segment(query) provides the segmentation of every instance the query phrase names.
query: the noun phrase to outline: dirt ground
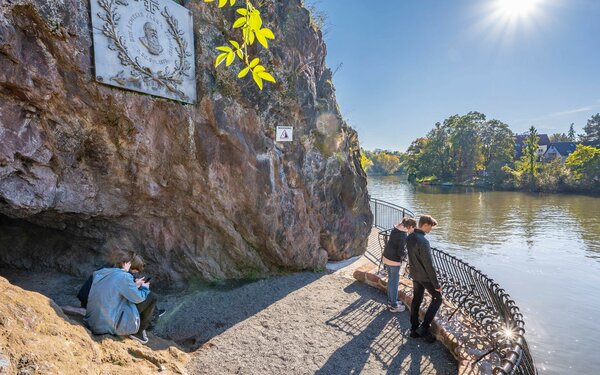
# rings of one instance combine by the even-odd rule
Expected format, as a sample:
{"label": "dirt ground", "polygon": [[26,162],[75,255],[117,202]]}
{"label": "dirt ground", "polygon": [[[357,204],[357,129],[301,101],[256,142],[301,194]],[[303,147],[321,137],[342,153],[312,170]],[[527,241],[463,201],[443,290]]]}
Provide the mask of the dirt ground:
{"label": "dirt ground", "polygon": [[[185,332],[198,332],[202,341],[216,333],[221,332],[204,343],[200,350],[195,352],[187,368],[193,374],[424,374],[457,374],[457,366],[452,356],[439,342],[428,344],[408,337],[410,325],[408,311],[401,313],[389,313],[385,307],[385,296],[377,290],[336,274],[323,275],[304,273],[262,281],[242,287],[222,295],[226,300],[221,313],[211,308],[202,310],[203,302],[214,298],[208,293],[194,295],[169,318],[181,324],[169,324],[169,320],[162,322],[177,329],[166,330],[174,337]],[[266,306],[255,312],[253,308],[256,302]],[[182,321],[189,318],[187,325]]]}
{"label": "dirt ground", "polygon": [[[457,365],[450,353],[438,342],[431,344],[408,338],[409,312],[391,313],[385,309],[385,294],[354,281],[346,268],[334,273],[300,273],[243,283],[195,286],[184,292],[160,296],[159,307],[168,310],[150,334],[150,346],[146,347],[131,340],[92,336],[76,319],[56,313],[47,300],[36,301],[35,306],[44,305],[47,311],[39,312],[43,316],[58,314],[59,319],[51,319],[56,329],[37,331],[39,351],[19,347],[19,342],[28,342],[25,322],[22,331],[12,331],[4,343],[10,350],[34,353],[33,362],[55,363],[44,371],[23,373],[60,373],[58,369],[91,361],[99,372],[86,368],[87,373],[119,373],[127,368],[130,373],[157,373],[161,367],[173,373],[208,374],[457,374]],[[58,273],[30,273],[0,269],[0,274],[15,284],[50,296],[60,305],[76,303],[75,295],[82,280]],[[60,343],[67,343],[61,355],[68,359],[69,348],[78,348],[69,363],[52,353],[44,358],[42,348],[50,345],[58,347]],[[26,315],[27,303],[17,301],[1,306],[25,306],[21,313],[10,307],[2,316]],[[129,371],[137,366],[143,370]],[[7,328],[0,323],[0,331]]]}

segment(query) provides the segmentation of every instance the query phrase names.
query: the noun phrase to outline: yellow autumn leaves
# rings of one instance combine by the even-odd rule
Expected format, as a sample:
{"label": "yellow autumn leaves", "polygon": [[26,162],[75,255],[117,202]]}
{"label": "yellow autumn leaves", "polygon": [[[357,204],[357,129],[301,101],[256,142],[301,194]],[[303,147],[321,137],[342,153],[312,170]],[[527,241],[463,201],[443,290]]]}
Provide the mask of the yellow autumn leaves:
{"label": "yellow autumn leaves", "polygon": [[[219,0],[219,8],[221,8],[225,6],[227,4],[228,0]],[[229,0],[230,6],[233,6],[235,4],[236,0]],[[208,3],[210,2],[214,2],[214,0],[203,0]]]}
{"label": "yellow autumn leaves", "polygon": [[[240,16],[231,26],[235,29],[240,29],[242,36],[242,44],[234,40],[229,40],[230,45],[220,46],[215,48],[221,53],[216,57],[215,64],[215,68],[224,62],[226,66],[230,66],[235,60],[237,56],[246,66],[238,73],[238,78],[243,78],[251,72],[253,80],[260,89],[263,90],[263,81],[275,82],[274,78],[260,62],[258,57],[252,59],[248,54],[248,46],[253,45],[256,40],[265,48],[268,48],[268,40],[272,40],[275,38],[273,33],[270,29],[263,27],[263,22],[261,16],[260,11],[253,6],[249,0],[245,0],[247,6],[238,8],[236,11]],[[233,7],[237,0],[219,0],[219,9],[228,4]],[[216,1],[214,0],[203,0],[208,3]]]}

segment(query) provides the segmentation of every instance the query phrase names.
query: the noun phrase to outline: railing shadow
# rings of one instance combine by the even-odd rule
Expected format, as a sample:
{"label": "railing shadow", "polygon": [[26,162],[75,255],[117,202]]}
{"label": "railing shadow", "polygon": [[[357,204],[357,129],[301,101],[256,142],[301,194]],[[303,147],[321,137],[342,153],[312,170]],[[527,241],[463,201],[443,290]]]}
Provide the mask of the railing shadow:
{"label": "railing shadow", "polygon": [[[421,341],[408,338],[410,327],[409,317],[408,313],[391,313],[387,311],[385,304],[373,300],[371,296],[362,296],[326,322],[327,325],[345,333],[353,338],[336,350],[329,358],[322,368],[315,373],[319,375],[369,373],[368,365],[380,367],[388,374],[411,374],[444,373],[444,369],[448,369],[448,364],[454,361],[450,355],[437,344],[433,345],[424,345]],[[344,289],[349,293],[362,293],[357,281]]]}

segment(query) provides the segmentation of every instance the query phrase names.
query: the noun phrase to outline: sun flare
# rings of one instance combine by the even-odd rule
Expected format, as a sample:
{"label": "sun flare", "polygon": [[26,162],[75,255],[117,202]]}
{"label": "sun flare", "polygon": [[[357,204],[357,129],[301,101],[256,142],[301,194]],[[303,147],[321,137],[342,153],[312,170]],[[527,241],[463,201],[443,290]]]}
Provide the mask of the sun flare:
{"label": "sun flare", "polygon": [[551,21],[551,9],[564,0],[485,0],[477,3],[476,7],[479,18],[477,22],[473,25],[473,33],[479,37],[482,35],[486,36],[490,42],[498,46],[506,46],[511,44],[518,40],[534,37],[541,29],[548,26],[549,21]]}
{"label": "sun flare", "polygon": [[542,0],[497,0],[496,3],[497,11],[505,17],[510,18],[518,18],[527,17],[531,15],[536,12]]}

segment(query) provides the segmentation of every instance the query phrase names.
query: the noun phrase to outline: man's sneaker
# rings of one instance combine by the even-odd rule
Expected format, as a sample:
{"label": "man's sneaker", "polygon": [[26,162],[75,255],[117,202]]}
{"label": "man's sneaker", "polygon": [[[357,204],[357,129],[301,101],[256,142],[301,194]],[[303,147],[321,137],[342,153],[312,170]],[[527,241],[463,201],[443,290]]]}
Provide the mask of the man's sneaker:
{"label": "man's sneaker", "polygon": [[156,311],[156,316],[160,318],[161,317],[165,314],[166,310],[164,309],[158,309],[158,308],[154,311]]}
{"label": "man's sneaker", "polygon": [[143,331],[133,334],[129,336],[130,338],[140,342],[140,343],[145,344],[148,342],[148,338],[146,332],[146,330],[143,330]]}
{"label": "man's sneaker", "polygon": [[416,329],[412,329],[411,327],[410,333],[410,337],[413,338],[420,338],[421,336],[417,331]]}
{"label": "man's sneaker", "polygon": [[416,330],[416,332],[420,337],[424,339],[425,342],[429,343],[433,343],[436,341],[436,337],[427,329],[421,326]]}
{"label": "man's sneaker", "polygon": [[391,312],[402,312],[406,309],[404,305],[400,303],[401,304],[395,305],[397,306],[388,305],[388,310]]}

